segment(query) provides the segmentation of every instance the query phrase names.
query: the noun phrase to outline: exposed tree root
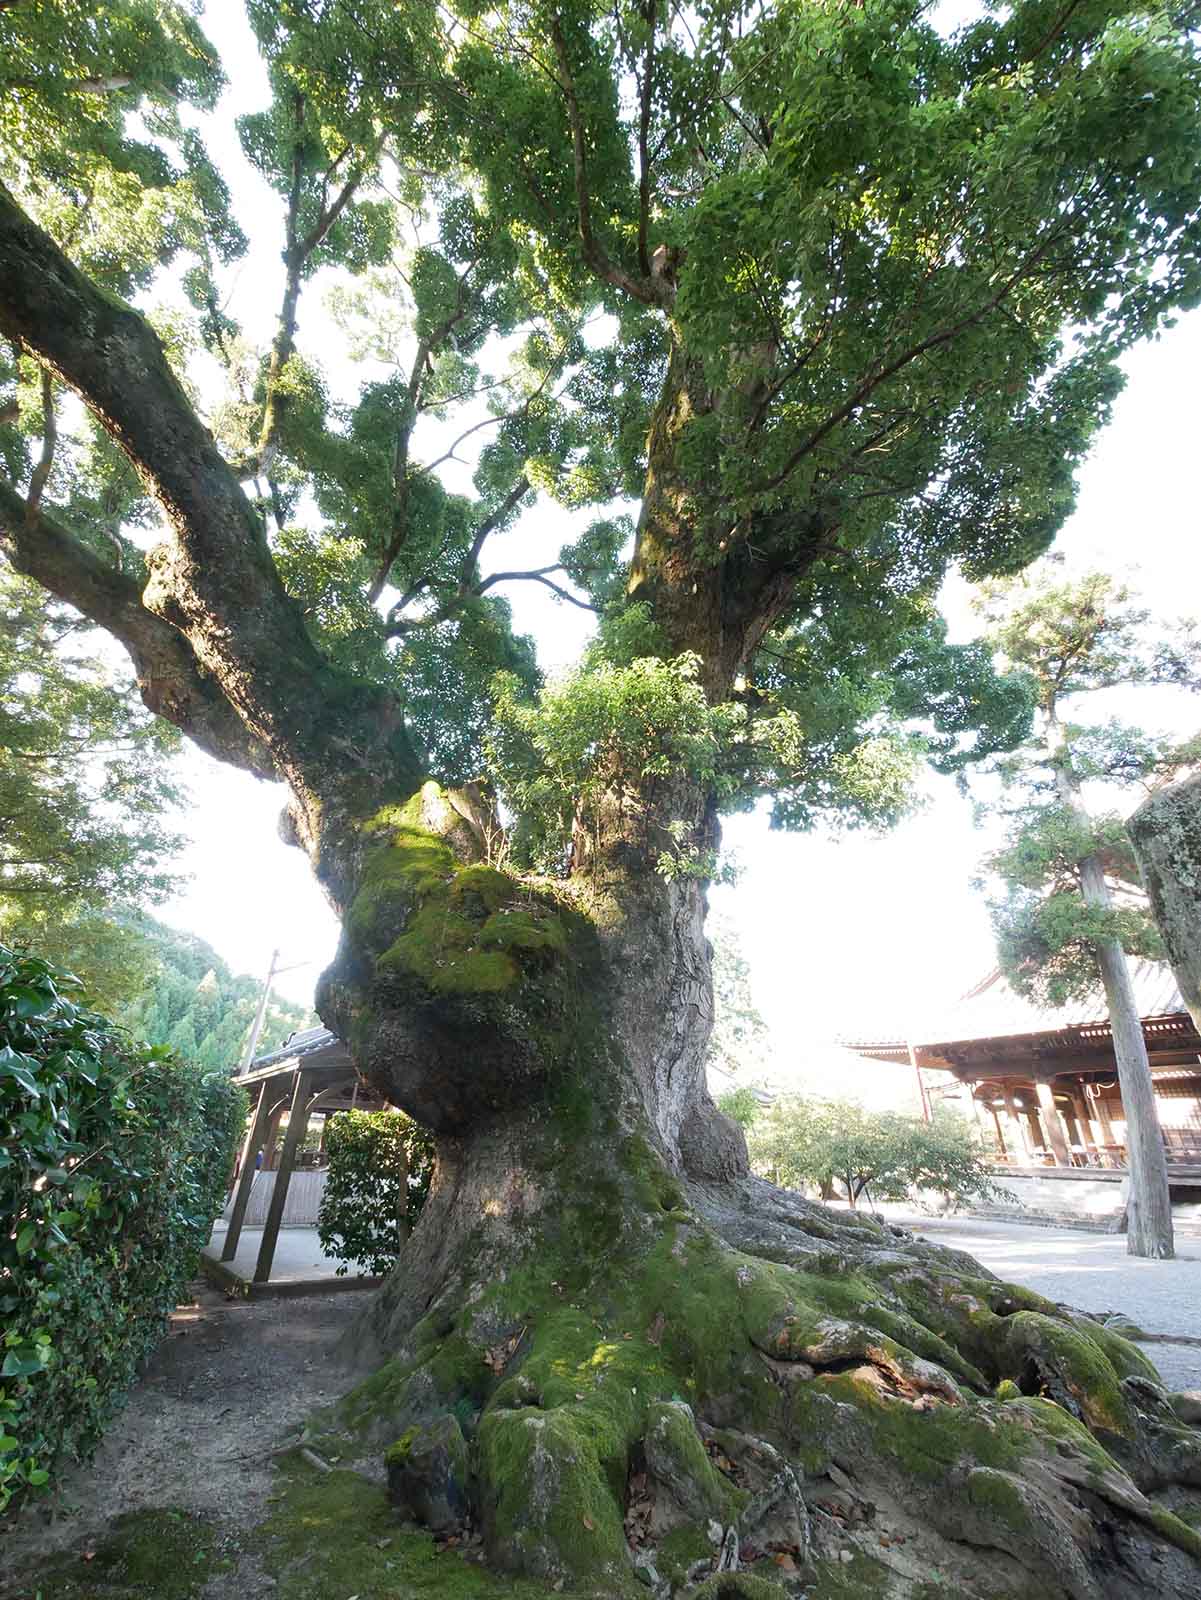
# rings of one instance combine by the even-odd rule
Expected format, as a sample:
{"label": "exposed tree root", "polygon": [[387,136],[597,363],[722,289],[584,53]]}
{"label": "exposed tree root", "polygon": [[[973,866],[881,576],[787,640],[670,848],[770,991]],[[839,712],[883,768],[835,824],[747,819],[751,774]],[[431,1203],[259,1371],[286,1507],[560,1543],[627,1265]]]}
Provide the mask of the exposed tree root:
{"label": "exposed tree root", "polygon": [[801,1592],[833,1571],[845,1587],[861,1572],[869,1594],[934,1595],[933,1571],[964,1596],[1201,1597],[1201,1537],[1148,1495],[1169,1485],[1201,1487],[1201,1432],[1181,1425],[1142,1354],[1106,1329],[994,1278],[971,1259],[861,1218],[845,1218],[757,1183],[682,1188],[665,1177],[652,1202],[642,1181],[642,1206],[586,1237],[567,1200],[502,1274],[491,1277],[483,1247],[471,1278],[444,1285],[389,1359],[320,1424],[344,1436],[338,1452],[377,1463],[383,1448],[397,1512],[442,1534],[479,1532],[491,1566],[585,1594],[729,1597]]}

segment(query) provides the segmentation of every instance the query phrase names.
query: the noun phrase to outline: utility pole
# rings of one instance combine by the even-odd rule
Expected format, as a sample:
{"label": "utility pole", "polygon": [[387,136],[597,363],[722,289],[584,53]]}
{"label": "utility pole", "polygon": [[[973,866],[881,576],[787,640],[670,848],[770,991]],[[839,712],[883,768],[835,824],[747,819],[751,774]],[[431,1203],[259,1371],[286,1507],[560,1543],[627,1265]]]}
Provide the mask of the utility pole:
{"label": "utility pole", "polygon": [[310,964],[306,962],[296,963],[287,967],[278,966],[280,952],[276,948],[272,953],[269,969],[240,1066],[238,1076],[243,1076],[249,1071],[265,1021],[267,1009],[275,977]]}

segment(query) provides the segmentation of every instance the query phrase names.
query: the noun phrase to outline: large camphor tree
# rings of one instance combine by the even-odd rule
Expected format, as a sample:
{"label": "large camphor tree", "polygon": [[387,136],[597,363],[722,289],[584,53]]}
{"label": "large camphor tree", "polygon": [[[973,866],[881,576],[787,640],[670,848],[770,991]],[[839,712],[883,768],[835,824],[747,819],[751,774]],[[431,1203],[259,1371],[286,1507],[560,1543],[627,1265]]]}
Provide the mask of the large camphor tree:
{"label": "large camphor tree", "polygon": [[[748,1176],[743,1136],[707,1099],[701,1070],[712,1011],[704,903],[724,809],[771,795],[778,823],[894,815],[924,754],[947,769],[1023,737],[1029,705],[976,648],[949,648],[933,602],[945,572],[1006,573],[1044,549],[1072,504],[1074,472],[1119,386],[1118,356],[1197,293],[1200,78],[1183,15],[1155,4],[1023,2],[947,36],[914,4],[510,5],[254,0],[247,8],[269,67],[272,104],[241,123],[242,148],[281,200],[281,303],[275,328],[234,326],[221,287],[242,235],[201,138],[220,67],[190,14],[162,0],[55,6],[0,5],[0,329],[13,351],[0,539],[11,562],[122,641],[148,704],[216,756],[288,787],[286,835],[305,851],[345,930],[317,1003],[375,1087],[437,1134],[438,1166],[422,1220],[357,1340],[373,1372],[336,1413],[343,1459],[386,1449],[397,1502],[443,1532],[469,1518],[493,1567],[583,1594],[665,1593],[713,1570],[709,1595],[776,1593],[747,1566],[787,1580],[832,1553],[838,1523],[809,1524],[809,1494],[885,1509],[917,1542],[904,1559],[873,1543],[872,1582],[914,1594],[934,1570],[964,1594],[1195,1594],[1199,1538],[1147,1494],[1201,1482],[1201,1452],[1130,1345],[953,1255],[782,1194]],[[599,619],[577,672],[544,686],[496,591],[519,580],[548,585]],[[493,551],[535,498],[564,523],[560,559],[515,571]],[[130,307],[174,258],[195,319]],[[318,360],[311,279],[332,266],[341,327]],[[350,399],[330,373],[357,351],[371,362]],[[444,473],[482,440],[470,477]]]}

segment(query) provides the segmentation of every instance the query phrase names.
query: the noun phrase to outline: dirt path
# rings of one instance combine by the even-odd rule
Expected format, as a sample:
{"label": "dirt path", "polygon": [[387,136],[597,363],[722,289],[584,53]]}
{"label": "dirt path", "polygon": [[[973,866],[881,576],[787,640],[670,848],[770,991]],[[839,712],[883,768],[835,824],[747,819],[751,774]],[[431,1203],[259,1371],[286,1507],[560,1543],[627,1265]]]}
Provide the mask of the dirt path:
{"label": "dirt path", "polygon": [[[250,1302],[232,1300],[198,1281],[195,1301],[172,1316],[170,1331],[118,1415],[92,1463],[69,1472],[54,1506],[32,1506],[11,1528],[0,1531],[0,1597],[7,1600],[41,1591],[42,1600],[54,1600],[55,1590],[33,1574],[50,1556],[61,1555],[64,1574],[76,1557],[81,1575],[88,1574],[86,1559],[116,1515],[170,1506],[206,1519],[232,1550],[239,1546],[241,1533],[262,1521],[273,1480],[271,1451],[297,1432],[309,1411],[345,1391],[350,1377],[333,1354],[340,1333],[363,1308],[365,1295],[346,1293]],[[205,1587],[205,1600],[242,1600],[277,1587],[267,1573],[250,1573],[240,1556],[224,1579],[217,1573]],[[63,1576],[59,1591],[71,1594],[73,1584]]]}

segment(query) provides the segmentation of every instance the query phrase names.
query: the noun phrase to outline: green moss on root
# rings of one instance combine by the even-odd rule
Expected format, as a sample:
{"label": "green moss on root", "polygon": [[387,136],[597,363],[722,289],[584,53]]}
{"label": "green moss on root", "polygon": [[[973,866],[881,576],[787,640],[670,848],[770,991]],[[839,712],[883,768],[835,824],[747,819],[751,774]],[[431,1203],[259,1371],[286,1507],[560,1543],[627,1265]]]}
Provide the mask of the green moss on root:
{"label": "green moss on root", "polygon": [[1162,1507],[1154,1506],[1148,1519],[1153,1527],[1166,1539],[1183,1551],[1201,1561],[1201,1534],[1180,1516]]}
{"label": "green moss on root", "polygon": [[693,1523],[672,1530],[660,1539],[654,1549],[654,1565],[661,1578],[671,1583],[674,1588],[683,1584],[694,1565],[705,1560],[712,1561],[715,1551],[706,1531]]}
{"label": "green moss on root", "polygon": [[[728,1248],[685,1209],[685,1196],[640,1140],[613,1145],[619,1159],[575,1201],[567,1197],[502,1277],[414,1331],[410,1361],[384,1369],[352,1396],[350,1413],[358,1424],[391,1407],[393,1424],[383,1446],[432,1409],[454,1410],[469,1441],[488,1551],[499,1567],[609,1595],[639,1594],[622,1524],[630,1472],[649,1455],[648,1433],[666,1416],[683,1429],[673,1481],[700,1485],[688,1509],[673,1499],[671,1512],[689,1519],[669,1536],[680,1544],[680,1563],[655,1555],[660,1572],[678,1583],[708,1550],[707,1522],[733,1522],[744,1492],[715,1474],[683,1398],[703,1420],[783,1444],[792,1460],[815,1476],[848,1451],[878,1464],[890,1480],[937,1494],[950,1480],[969,1504],[1020,1539],[1030,1527],[1020,1483],[1029,1463],[1071,1452],[1098,1482],[1124,1480],[1124,1472],[1086,1427],[1050,1398],[1022,1397],[1033,1381],[1070,1399],[1079,1389],[1089,1425],[1113,1433],[1126,1405],[1115,1366],[1125,1349],[1038,1309],[1005,1284],[940,1275],[935,1264],[871,1275],[829,1252],[802,1270]],[[853,1570],[828,1575],[848,1594]],[[963,1384],[960,1389],[923,1363],[932,1361]]]}
{"label": "green moss on root", "polygon": [[288,1600],[345,1600],[356,1593],[366,1600],[388,1596],[435,1597],[439,1600],[546,1600],[545,1584],[495,1575],[457,1549],[437,1550],[432,1536],[405,1528],[389,1504],[383,1488],[349,1471],[318,1472],[291,1458],[281,1466],[279,1489],[269,1516],[253,1536],[256,1554]]}
{"label": "green moss on root", "polygon": [[787,1592],[780,1584],[745,1573],[725,1573],[713,1576],[691,1592],[691,1600],[784,1600]]}
{"label": "green moss on root", "polygon": [[815,1582],[806,1586],[806,1600],[877,1600],[890,1592],[890,1571],[881,1563],[855,1550],[850,1561],[828,1560],[817,1563]]}
{"label": "green moss on root", "polygon": [[86,1565],[78,1555],[54,1558],[32,1576],[28,1592],[57,1600],[194,1600],[215,1573],[228,1569],[230,1558],[215,1527],[206,1520],[182,1510],[167,1508],[131,1512],[115,1518],[106,1537],[94,1547],[94,1553]]}
{"label": "green moss on root", "polygon": [[[1033,1365],[1051,1399],[1075,1406],[1090,1427],[1128,1436],[1133,1430],[1133,1419],[1115,1371],[1100,1343],[1083,1330],[1041,1313],[1022,1311],[1006,1319],[1006,1344],[1012,1369],[1019,1374]],[[1110,1336],[1120,1346],[1126,1343]]]}

